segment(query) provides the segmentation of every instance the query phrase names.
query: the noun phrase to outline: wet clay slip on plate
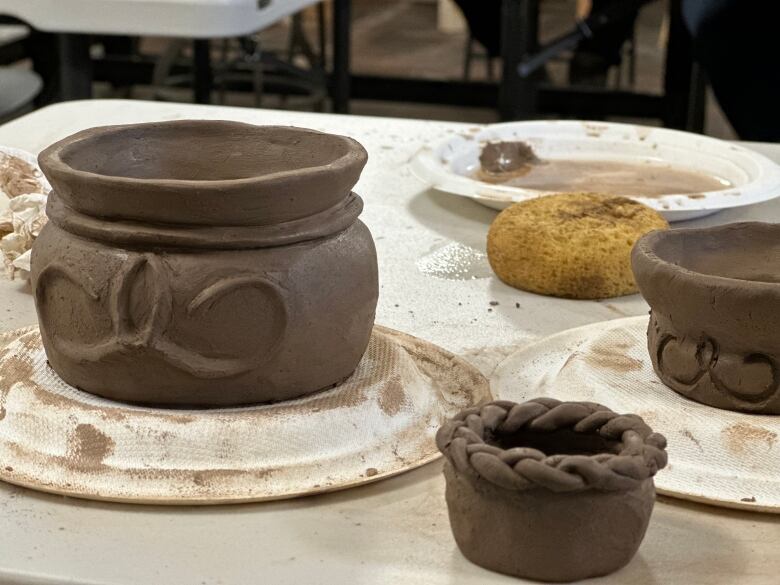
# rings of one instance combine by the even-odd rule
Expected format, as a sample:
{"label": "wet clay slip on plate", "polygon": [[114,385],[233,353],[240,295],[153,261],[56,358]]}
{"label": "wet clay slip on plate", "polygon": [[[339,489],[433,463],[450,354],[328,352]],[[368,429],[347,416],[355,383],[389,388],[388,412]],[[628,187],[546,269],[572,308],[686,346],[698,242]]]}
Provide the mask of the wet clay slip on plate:
{"label": "wet clay slip on plate", "polygon": [[724,410],[697,403],[678,394],[658,379],[647,354],[646,343],[647,317],[636,317],[594,324],[553,335],[513,354],[499,366],[490,383],[497,399],[521,402],[540,396],[565,401],[585,401],[606,404],[616,412],[637,414],[667,439],[670,465],[655,478],[656,488],[660,494],[721,506],[780,514],[780,416],[754,415]]}
{"label": "wet clay slip on plate", "polygon": [[[511,204],[554,192],[596,191],[629,196],[659,211],[669,221],[679,221],[707,215],[724,209],[762,202],[780,196],[780,167],[764,156],[740,146],[701,135],[666,129],[615,123],[574,121],[536,121],[497,124],[456,135],[442,143],[421,149],[411,161],[412,172],[438,190],[467,197],[495,209],[502,209]],[[535,158],[528,163],[533,171],[520,173],[508,165],[520,179],[507,179],[481,172],[480,156],[486,144],[497,142],[521,142],[531,147]],[[629,193],[624,189],[612,190],[599,186],[594,177],[615,180],[615,173],[639,178],[645,190],[664,181],[674,184],[688,176],[687,188],[664,190],[662,195],[644,196]],[[572,177],[571,183],[543,185],[544,181],[557,180],[570,173]],[[699,177],[703,189],[692,189],[699,181],[692,180]],[[541,170],[540,179],[534,179]]]}
{"label": "wet clay slip on plate", "polygon": [[225,504],[289,498],[343,489],[392,476],[432,461],[439,456],[433,439],[438,426],[462,409],[491,399],[488,383],[478,371],[455,356],[425,341],[383,327],[375,327],[366,353],[352,377],[336,387],[298,400],[249,407],[200,410],[162,409],[122,404],[77,390],[63,382],[47,364],[37,327],[4,334],[0,361],[0,480],[38,490],[91,499],[146,504]]}

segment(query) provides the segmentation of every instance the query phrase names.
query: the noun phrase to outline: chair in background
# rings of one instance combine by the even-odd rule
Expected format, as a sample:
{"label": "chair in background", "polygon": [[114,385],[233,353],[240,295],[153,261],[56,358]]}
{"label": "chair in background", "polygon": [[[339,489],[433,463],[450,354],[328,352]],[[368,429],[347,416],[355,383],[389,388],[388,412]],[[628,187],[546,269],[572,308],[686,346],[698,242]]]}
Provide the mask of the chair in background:
{"label": "chair in background", "polygon": [[43,87],[43,82],[37,74],[28,70],[11,67],[0,67],[0,124],[32,110],[34,101]]}
{"label": "chair in background", "polygon": [[32,110],[34,100],[40,93],[43,87],[42,78],[34,72],[16,65],[24,56],[23,44],[29,33],[27,27],[16,25],[0,25],[0,62],[4,66],[0,66],[0,124]]}
{"label": "chair in background", "polygon": [[[472,64],[475,59],[485,60],[486,66],[486,76],[488,81],[495,81],[494,66],[500,56],[501,12],[501,0],[455,0],[461,10],[468,26],[469,35],[465,47],[463,81],[470,81]],[[636,29],[634,19],[629,17],[624,25],[628,27],[627,34],[619,32],[614,41],[617,58],[615,62],[605,62],[596,74],[590,73],[582,74],[581,61],[575,51],[568,51],[552,57],[550,61],[567,62],[570,66],[570,83],[601,86],[606,87],[610,85],[616,89],[634,86],[636,78]],[[585,20],[593,9],[593,0],[578,0],[574,16],[579,21]],[[600,8],[606,3],[602,2],[596,8]]]}
{"label": "chair in background", "polygon": [[[289,17],[289,28],[286,45],[283,50],[269,50],[264,47],[262,31],[243,37],[224,39],[216,43],[213,62],[216,103],[226,103],[227,93],[232,88],[249,89],[253,94],[255,107],[262,107],[266,94],[271,93],[279,96],[281,107],[294,96],[298,105],[306,105],[317,111],[323,111],[327,97],[326,42],[324,3],[316,4],[316,43],[311,42],[305,29],[303,13],[298,13]],[[172,87],[185,87],[193,85],[192,72],[176,73],[176,64],[191,59],[189,54],[190,40],[172,40],[155,65],[152,83],[155,88],[155,98],[163,100],[169,99],[168,89]]]}

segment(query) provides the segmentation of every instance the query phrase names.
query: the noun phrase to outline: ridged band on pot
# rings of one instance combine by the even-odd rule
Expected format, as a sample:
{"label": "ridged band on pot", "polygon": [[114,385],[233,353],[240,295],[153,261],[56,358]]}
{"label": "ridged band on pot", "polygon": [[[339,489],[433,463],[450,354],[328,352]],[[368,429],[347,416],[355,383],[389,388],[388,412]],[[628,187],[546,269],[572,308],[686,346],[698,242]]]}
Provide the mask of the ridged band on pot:
{"label": "ridged band on pot", "polygon": [[633,270],[640,289],[651,308],[651,317],[648,329],[648,349],[655,371],[665,384],[680,394],[698,402],[725,409],[764,414],[780,414],[780,297],[780,224],[745,222],[704,229],[684,229],[650,233],[638,241],[632,252]]}
{"label": "ridged band on pot", "polygon": [[[638,549],[647,527],[654,502],[653,475],[667,464],[666,441],[637,415],[620,415],[599,404],[584,402],[562,402],[545,397],[519,404],[500,400],[465,410],[443,426],[437,434],[437,445],[446,458],[447,500],[452,528],[457,544],[466,557],[485,568],[516,576],[549,581],[566,581],[608,574],[627,564]],[[550,448],[558,440],[566,444],[562,452],[549,453],[533,445],[547,441]]]}
{"label": "ridged band on pot", "polygon": [[[370,232],[358,219],[363,201],[350,191],[366,160],[365,150],[352,139],[295,128],[254,126],[229,122],[183,121],[102,128],[82,132],[45,150],[40,165],[55,186],[48,203],[49,221],[33,248],[32,281],[43,341],[50,364],[65,381],[89,392],[124,401],[170,405],[233,405],[289,399],[335,385],[352,373],[368,345],[378,294],[376,255]],[[267,154],[257,162],[263,147],[290,160],[277,160]],[[219,160],[200,160],[204,153],[223,153]],[[193,145],[180,143],[189,134]],[[295,168],[308,159],[310,167]],[[109,169],[120,176],[101,175]],[[191,172],[197,179],[180,178]]]}

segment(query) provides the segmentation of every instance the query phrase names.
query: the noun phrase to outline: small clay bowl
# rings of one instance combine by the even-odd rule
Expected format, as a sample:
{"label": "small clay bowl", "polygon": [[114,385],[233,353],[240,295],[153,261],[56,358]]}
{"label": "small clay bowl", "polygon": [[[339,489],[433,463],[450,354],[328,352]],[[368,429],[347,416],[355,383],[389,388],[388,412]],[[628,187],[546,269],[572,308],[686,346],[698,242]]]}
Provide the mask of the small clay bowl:
{"label": "small clay bowl", "polygon": [[491,570],[523,578],[560,582],[606,575],[626,565],[636,553],[647,528],[655,500],[653,475],[667,464],[666,441],[635,415],[619,415],[601,405],[584,402],[562,402],[548,398],[539,398],[520,404],[508,401],[497,401],[464,410],[437,432],[437,446],[445,456],[446,498],[453,535],[462,553],[472,562]]}
{"label": "small clay bowl", "polygon": [[681,229],[650,233],[639,240],[632,252],[633,271],[641,292],[651,307],[651,317],[648,332],[648,348],[655,371],[666,385],[690,399],[719,408],[753,413],[780,414],[780,246],[780,224],[745,222],[704,229]]}

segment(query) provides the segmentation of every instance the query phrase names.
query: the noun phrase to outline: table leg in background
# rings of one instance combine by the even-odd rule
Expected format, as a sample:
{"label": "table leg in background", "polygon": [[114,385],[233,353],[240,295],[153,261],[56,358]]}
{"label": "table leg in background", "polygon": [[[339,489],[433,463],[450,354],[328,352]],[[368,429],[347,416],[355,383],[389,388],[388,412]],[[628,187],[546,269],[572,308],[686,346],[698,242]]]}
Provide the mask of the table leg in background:
{"label": "table leg in background", "polygon": [[670,15],[669,24],[669,34],[664,79],[664,98],[665,102],[664,125],[667,127],[703,133],[705,114],[705,82],[703,72],[694,60],[692,39],[682,19],[682,0],[671,0],[669,4]]}
{"label": "table leg in background", "polygon": [[62,101],[84,99],[92,98],[92,89],[93,73],[90,52],[90,39],[89,35],[73,34],[58,34],[56,38],[58,69],[58,99]]}
{"label": "table leg in background", "polygon": [[503,69],[499,92],[499,114],[503,120],[532,118],[537,111],[537,82],[531,78],[522,78],[518,72],[518,66],[525,55],[534,51],[538,45],[539,0],[502,0],[502,51]]}
{"label": "table leg in background", "polygon": [[193,71],[194,77],[193,84],[194,102],[200,104],[209,104],[211,101],[211,93],[213,86],[213,74],[211,65],[210,46],[210,39],[195,39],[193,42]]}
{"label": "table leg in background", "polygon": [[351,91],[350,82],[350,48],[351,26],[351,0],[333,0],[333,57],[332,92],[333,110],[337,113],[349,113],[349,100]]}

